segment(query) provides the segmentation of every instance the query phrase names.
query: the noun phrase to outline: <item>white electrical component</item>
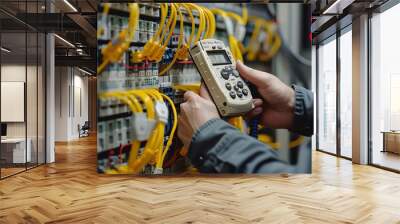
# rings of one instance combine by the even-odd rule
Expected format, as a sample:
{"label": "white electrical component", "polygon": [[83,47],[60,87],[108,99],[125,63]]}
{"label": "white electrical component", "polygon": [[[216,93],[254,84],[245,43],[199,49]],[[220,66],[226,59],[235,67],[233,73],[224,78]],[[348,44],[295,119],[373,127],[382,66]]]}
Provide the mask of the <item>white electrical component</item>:
{"label": "white electrical component", "polygon": [[229,49],[224,44],[222,41],[214,39],[205,39],[197,42],[190,50],[190,54],[200,74],[203,79],[212,98],[222,116],[227,116],[240,115],[249,111],[254,107],[250,90],[236,69],[236,63]]}

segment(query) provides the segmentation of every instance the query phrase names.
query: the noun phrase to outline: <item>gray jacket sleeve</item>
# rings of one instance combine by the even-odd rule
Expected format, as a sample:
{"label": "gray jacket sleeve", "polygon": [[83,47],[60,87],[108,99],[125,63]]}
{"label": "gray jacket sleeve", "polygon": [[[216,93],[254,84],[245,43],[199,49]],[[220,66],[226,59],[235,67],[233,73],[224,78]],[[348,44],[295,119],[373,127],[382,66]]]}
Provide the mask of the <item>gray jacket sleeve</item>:
{"label": "gray jacket sleeve", "polygon": [[295,85],[292,86],[295,92],[295,101],[294,116],[293,127],[290,131],[294,132],[301,135],[308,136],[313,135],[313,118],[314,106],[313,93],[305,88]]}
{"label": "gray jacket sleeve", "polygon": [[204,173],[291,173],[295,172],[295,168],[279,160],[276,152],[266,147],[266,145],[251,137],[242,133],[237,129],[221,119],[214,119],[207,122],[194,134],[188,156],[194,166]]}
{"label": "gray jacket sleeve", "polygon": [[[297,173],[296,167],[290,165],[279,159],[277,153],[264,144],[252,137],[245,135],[222,119],[212,119],[200,127],[193,136],[188,156],[194,166],[204,173]],[[297,89],[297,91],[295,86],[296,98],[295,119],[301,119],[293,121],[299,125],[292,130],[307,134],[312,133],[312,113],[313,109],[305,108],[300,107],[312,106],[312,103],[297,102],[306,99],[308,100],[307,96],[298,96],[298,92],[305,91],[305,89]],[[301,128],[301,122],[307,122],[311,119],[311,124],[303,124],[303,128]],[[307,118],[308,114],[311,110],[311,118]]]}

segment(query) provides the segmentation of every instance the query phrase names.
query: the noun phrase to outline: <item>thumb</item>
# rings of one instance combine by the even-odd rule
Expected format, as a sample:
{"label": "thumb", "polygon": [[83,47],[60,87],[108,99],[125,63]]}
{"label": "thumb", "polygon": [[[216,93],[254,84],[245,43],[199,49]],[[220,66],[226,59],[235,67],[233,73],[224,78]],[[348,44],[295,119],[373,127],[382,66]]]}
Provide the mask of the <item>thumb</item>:
{"label": "thumb", "polygon": [[189,101],[193,100],[196,96],[198,96],[197,94],[191,91],[186,91],[184,94],[184,99],[185,101]]}
{"label": "thumb", "polygon": [[205,85],[203,84],[205,83],[201,83],[200,90],[200,92],[199,93],[202,98],[209,100],[211,100],[211,97]]}
{"label": "thumb", "polygon": [[262,87],[268,84],[269,79],[271,75],[271,74],[266,73],[258,70],[253,69],[245,65],[240,61],[239,60],[236,64],[236,67],[242,77],[247,80],[251,83],[257,87]]}

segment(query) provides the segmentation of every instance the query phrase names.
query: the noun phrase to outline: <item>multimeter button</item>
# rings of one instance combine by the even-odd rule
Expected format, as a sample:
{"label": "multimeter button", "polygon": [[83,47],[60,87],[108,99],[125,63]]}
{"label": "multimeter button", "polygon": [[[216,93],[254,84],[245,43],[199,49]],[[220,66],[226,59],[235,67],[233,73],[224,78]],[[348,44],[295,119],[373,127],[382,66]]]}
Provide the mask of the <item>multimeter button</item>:
{"label": "multimeter button", "polygon": [[227,90],[231,90],[232,88],[231,84],[230,83],[226,83],[225,86]]}
{"label": "multimeter button", "polygon": [[228,80],[230,75],[228,71],[222,70],[221,73],[222,77],[227,80]]}
{"label": "multimeter button", "polygon": [[228,71],[232,71],[234,69],[230,66],[226,66],[225,69]]}
{"label": "multimeter button", "polygon": [[237,92],[237,96],[240,98],[242,98],[242,96],[243,96],[241,92]]}
{"label": "multimeter button", "polygon": [[239,91],[239,87],[236,85],[235,84],[234,89],[235,91]]}
{"label": "multimeter button", "polygon": [[248,90],[247,89],[243,89],[242,92],[244,96],[247,96],[248,94]]}
{"label": "multimeter button", "polygon": [[235,77],[239,77],[239,72],[237,70],[233,70],[232,72]]}
{"label": "multimeter button", "polygon": [[212,45],[212,49],[215,49],[216,48],[215,44],[213,47]]}
{"label": "multimeter button", "polygon": [[241,81],[239,81],[238,80],[237,85],[239,88],[243,88],[243,82]]}
{"label": "multimeter button", "polygon": [[218,49],[222,49],[222,46],[220,45],[217,46]]}
{"label": "multimeter button", "polygon": [[231,98],[234,99],[236,98],[236,96],[235,92],[231,91],[230,94]]}

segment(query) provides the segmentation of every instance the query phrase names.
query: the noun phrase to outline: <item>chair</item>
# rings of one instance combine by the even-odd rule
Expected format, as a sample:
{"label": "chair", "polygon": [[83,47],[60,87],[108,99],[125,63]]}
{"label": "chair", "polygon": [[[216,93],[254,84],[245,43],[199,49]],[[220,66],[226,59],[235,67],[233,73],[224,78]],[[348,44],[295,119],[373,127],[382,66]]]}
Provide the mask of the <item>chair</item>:
{"label": "chair", "polygon": [[89,130],[90,128],[89,121],[85,121],[85,122],[81,127],[78,123],[78,128],[79,138],[84,137],[88,137],[89,135]]}

